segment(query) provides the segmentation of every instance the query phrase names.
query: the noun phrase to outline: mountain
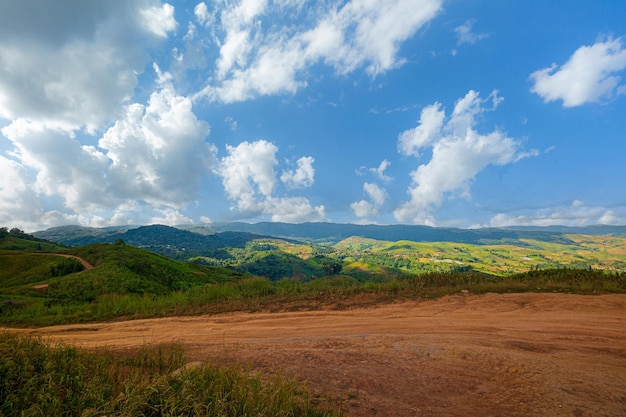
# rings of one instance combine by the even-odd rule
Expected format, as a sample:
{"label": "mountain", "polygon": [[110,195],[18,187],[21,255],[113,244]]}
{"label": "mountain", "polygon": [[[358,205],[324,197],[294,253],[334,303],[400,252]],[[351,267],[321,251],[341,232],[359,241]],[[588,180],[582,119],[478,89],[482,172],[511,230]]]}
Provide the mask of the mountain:
{"label": "mountain", "polygon": [[591,225],[587,226],[574,227],[566,226],[510,226],[505,228],[509,230],[526,231],[553,232],[567,234],[577,234],[600,235],[604,235],[622,237],[626,237],[626,226],[600,225]]}
{"label": "mountain", "polygon": [[132,245],[147,248],[173,257],[182,258],[179,252],[196,253],[200,251],[206,255],[206,250],[215,252],[224,247],[244,247],[247,241],[270,237],[314,243],[332,245],[352,236],[389,241],[408,240],[418,242],[449,242],[479,244],[489,244],[508,243],[523,244],[520,239],[529,239],[566,244],[571,242],[566,234],[583,234],[617,236],[626,237],[626,226],[611,226],[603,225],[580,227],[552,226],[545,227],[521,226],[498,228],[467,229],[434,227],[415,225],[365,225],[330,223],[306,223],[296,224],[272,222],[250,223],[229,222],[171,227],[159,225],[145,226],[134,228],[123,227],[99,229],[76,226],[62,226],[33,233],[36,237],[60,243],[69,246],[77,246],[101,242],[113,242],[120,239]]}
{"label": "mountain", "polygon": [[[271,222],[260,223],[212,223],[203,226],[214,233],[226,230],[261,234],[281,238],[286,238],[316,243],[335,244],[347,238],[354,236],[379,240],[395,241],[402,240],[409,240],[417,242],[448,242],[482,244],[504,243],[517,242],[521,239],[532,239],[551,242],[566,243],[570,241],[564,236],[567,232],[560,230],[535,230],[500,228],[467,229],[434,227],[417,225],[365,225],[330,223],[307,223],[295,224]],[[196,232],[199,227],[193,226]]]}
{"label": "mountain", "polygon": [[87,228],[74,226],[65,226],[34,233],[38,237],[53,240],[65,245],[74,247],[98,243],[111,243],[120,241],[136,247],[147,249],[174,259],[181,259],[186,260],[192,257],[202,255],[220,259],[231,256],[222,249],[227,247],[242,248],[251,240],[268,237],[252,233],[232,231],[209,234],[201,234],[162,225],[150,225],[127,230],[111,230]]}

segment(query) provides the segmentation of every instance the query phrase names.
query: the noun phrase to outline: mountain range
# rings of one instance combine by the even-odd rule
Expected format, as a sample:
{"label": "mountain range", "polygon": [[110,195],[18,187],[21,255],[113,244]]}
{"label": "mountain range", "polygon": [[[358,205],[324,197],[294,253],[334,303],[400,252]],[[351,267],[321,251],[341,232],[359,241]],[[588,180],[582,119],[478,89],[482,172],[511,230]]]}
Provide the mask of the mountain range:
{"label": "mountain range", "polygon": [[352,236],[389,241],[408,240],[418,242],[447,242],[481,244],[513,243],[522,244],[521,239],[531,239],[550,242],[569,243],[568,234],[579,234],[602,235],[626,237],[626,226],[609,226],[603,225],[580,227],[553,226],[545,227],[521,227],[472,229],[444,228],[414,225],[366,225],[327,223],[305,223],[297,224],[270,222],[254,223],[230,222],[199,225],[185,225],[173,227],[160,225],[129,227],[92,228],[79,226],[61,226],[33,233],[37,237],[70,246],[78,246],[101,242],[113,242],[120,239],[127,243],[138,247],[167,249],[168,247],[173,251],[186,251],[188,256],[195,252],[217,252],[224,247],[244,247],[247,242],[255,239],[272,237],[303,242],[332,245]]}

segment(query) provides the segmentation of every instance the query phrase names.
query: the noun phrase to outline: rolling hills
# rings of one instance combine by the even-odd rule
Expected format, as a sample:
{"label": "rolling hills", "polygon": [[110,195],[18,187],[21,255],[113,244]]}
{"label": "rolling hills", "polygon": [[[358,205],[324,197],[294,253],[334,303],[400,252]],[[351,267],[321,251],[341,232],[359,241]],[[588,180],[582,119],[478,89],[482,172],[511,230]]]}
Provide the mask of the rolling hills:
{"label": "rolling hills", "polygon": [[210,265],[231,267],[243,272],[265,276],[273,280],[289,277],[309,279],[339,272],[367,280],[367,271],[378,275],[397,275],[444,271],[478,271],[494,275],[503,275],[524,272],[528,270],[565,267],[576,268],[593,268],[626,272],[626,254],[622,249],[626,244],[626,226],[598,226],[579,228],[556,227],[521,229],[479,229],[471,230],[398,225],[386,226],[319,223],[299,224],[271,223],[246,224],[240,223],[217,224],[194,226],[185,230],[159,225],[147,226],[126,230],[109,230],[78,228],[69,226],[36,233],[41,238],[55,237],[61,244],[70,245],[121,240],[175,259],[187,261],[194,260]]}

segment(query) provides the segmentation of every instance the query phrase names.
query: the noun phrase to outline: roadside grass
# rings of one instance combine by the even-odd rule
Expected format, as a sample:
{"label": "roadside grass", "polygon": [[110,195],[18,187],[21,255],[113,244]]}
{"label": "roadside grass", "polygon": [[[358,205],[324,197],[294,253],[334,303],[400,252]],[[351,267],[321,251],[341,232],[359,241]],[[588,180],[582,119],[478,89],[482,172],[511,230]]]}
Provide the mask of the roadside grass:
{"label": "roadside grass", "polygon": [[386,277],[382,274],[366,281],[360,281],[352,277],[339,275],[306,282],[291,280],[272,281],[259,277],[245,278],[235,282],[213,283],[160,295],[156,294],[110,293],[101,295],[89,302],[74,301],[66,298],[59,300],[36,298],[23,300],[18,304],[0,303],[0,324],[19,327],[32,327],[71,323],[160,317],[182,315],[216,314],[226,312],[240,311],[244,312],[329,309],[343,309],[413,299],[430,299],[463,291],[475,294],[518,292],[556,292],[586,294],[617,293],[626,293],[626,273],[584,269],[554,269],[550,270],[536,270],[504,277],[492,276],[475,272],[448,272]]}
{"label": "roadside grass", "polygon": [[304,386],[280,376],[267,377],[261,373],[252,373],[245,369],[208,364],[186,363],[182,345],[146,345],[136,351],[123,353],[105,350],[89,351],[61,344],[51,344],[34,337],[0,332],[0,415],[41,416],[249,416],[342,416],[341,405],[332,400],[314,395]]}

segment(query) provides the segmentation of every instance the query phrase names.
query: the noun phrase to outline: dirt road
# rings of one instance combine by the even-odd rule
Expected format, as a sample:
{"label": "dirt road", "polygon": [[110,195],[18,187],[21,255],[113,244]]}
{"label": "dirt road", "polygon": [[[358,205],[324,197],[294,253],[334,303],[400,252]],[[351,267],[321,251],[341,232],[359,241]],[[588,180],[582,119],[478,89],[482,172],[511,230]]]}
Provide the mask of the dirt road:
{"label": "dirt road", "polygon": [[626,416],[626,295],[583,296],[556,294],[453,295],[432,301],[412,302],[352,310],[218,315],[51,327],[28,331],[46,338],[59,339],[87,347],[132,348],[144,343],[178,341],[185,344],[191,360],[209,360],[232,364],[240,363],[266,371],[276,371],[308,382],[316,392],[332,393],[340,398],[350,416]]}

